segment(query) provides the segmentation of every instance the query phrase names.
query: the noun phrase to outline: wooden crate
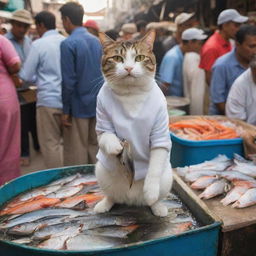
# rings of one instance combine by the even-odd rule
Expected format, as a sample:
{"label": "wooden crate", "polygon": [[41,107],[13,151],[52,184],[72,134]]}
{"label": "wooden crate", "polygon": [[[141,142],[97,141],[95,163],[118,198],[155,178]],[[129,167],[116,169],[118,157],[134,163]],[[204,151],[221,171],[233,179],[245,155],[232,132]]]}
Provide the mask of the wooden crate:
{"label": "wooden crate", "polygon": [[204,211],[207,212],[217,220],[222,222],[221,235],[220,233],[218,256],[252,256],[256,255],[256,244],[255,240],[256,236],[256,205],[247,208],[239,209],[235,209],[230,206],[224,206],[219,202],[224,196],[219,196],[215,198],[206,200],[201,200],[198,196],[200,192],[191,189],[188,184],[183,181],[177,174],[174,170],[174,177],[176,181],[191,198],[194,198],[194,202],[203,207]]}

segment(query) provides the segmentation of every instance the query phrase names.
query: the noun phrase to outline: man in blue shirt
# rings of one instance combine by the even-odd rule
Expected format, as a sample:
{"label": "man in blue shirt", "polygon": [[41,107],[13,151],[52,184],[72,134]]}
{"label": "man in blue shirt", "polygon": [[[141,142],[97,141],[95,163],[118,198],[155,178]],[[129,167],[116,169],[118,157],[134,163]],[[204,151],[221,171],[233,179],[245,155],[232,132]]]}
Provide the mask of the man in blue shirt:
{"label": "man in blue shirt", "polygon": [[63,25],[66,31],[70,36],[61,43],[61,53],[62,87],[63,113],[62,122],[65,127],[64,144],[64,149],[65,155],[64,164],[68,165],[94,163],[96,162],[96,154],[98,150],[97,139],[95,129],[96,119],[95,121],[96,111],[96,99],[98,91],[103,83],[103,79],[101,71],[101,66],[102,48],[98,38],[88,32],[86,28],[82,27],[84,11],[82,6],[75,2],[70,2],[60,7]]}
{"label": "man in blue shirt", "polygon": [[[29,132],[31,132],[32,137],[33,141],[34,149],[38,151],[39,149],[39,145],[37,136],[36,121],[35,95],[30,91],[26,91],[28,84],[23,84],[21,88],[18,89],[18,94],[20,102],[21,108],[21,159],[20,163],[25,166],[29,165],[30,161],[29,156],[30,156],[29,143]],[[26,34],[28,31],[33,21],[32,17],[29,11],[23,9],[13,12],[11,20],[12,30],[5,35],[12,43],[16,50],[19,55],[22,64],[24,63],[29,53],[32,41],[30,39]],[[26,102],[24,99],[28,95],[30,99],[30,102]]]}
{"label": "man in blue shirt", "polygon": [[242,25],[236,34],[236,45],[235,49],[217,59],[212,69],[212,76],[210,86],[211,103],[210,105],[209,114],[216,115],[220,114],[221,115],[225,115],[225,106],[227,97],[230,89],[235,79],[239,76],[249,67],[249,63],[252,58],[256,53],[256,27],[252,25]]}
{"label": "man in blue shirt", "polygon": [[41,38],[33,42],[29,53],[20,73],[21,80],[32,81],[36,78],[37,92],[37,128],[40,145],[46,167],[51,168],[59,167],[63,165],[62,148],[62,128],[61,121],[62,109],[61,86],[62,79],[61,75],[60,58],[60,44],[66,38],[55,31],[56,27],[55,16],[51,13],[47,11],[42,11],[35,16],[35,21],[37,32]]}

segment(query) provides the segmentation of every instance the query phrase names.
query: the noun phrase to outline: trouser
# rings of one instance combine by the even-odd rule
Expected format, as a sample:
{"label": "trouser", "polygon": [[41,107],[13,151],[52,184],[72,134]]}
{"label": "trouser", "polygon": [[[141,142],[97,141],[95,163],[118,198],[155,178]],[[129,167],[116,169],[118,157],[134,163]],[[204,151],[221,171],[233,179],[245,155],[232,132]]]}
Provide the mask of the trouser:
{"label": "trouser", "polygon": [[43,107],[37,107],[37,128],[41,151],[44,159],[45,164],[47,168],[54,168],[63,166],[63,137],[61,119],[62,109]]}
{"label": "trouser", "polygon": [[96,117],[87,119],[77,118],[72,117],[72,127],[64,127],[64,165],[68,166],[69,165],[92,164],[96,163],[96,155],[98,150],[98,146],[96,133],[95,129],[96,121]]}
{"label": "trouser", "polygon": [[30,155],[29,144],[29,132],[31,132],[33,143],[34,149],[38,151],[40,148],[37,135],[36,120],[36,106],[35,108],[36,103],[28,103],[30,104],[21,105],[21,156],[23,157],[27,157]]}

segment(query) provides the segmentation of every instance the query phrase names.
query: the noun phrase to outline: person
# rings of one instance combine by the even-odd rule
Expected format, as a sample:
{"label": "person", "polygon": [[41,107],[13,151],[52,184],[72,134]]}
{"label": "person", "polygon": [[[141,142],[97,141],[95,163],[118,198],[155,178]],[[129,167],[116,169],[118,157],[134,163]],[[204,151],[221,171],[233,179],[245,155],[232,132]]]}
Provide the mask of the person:
{"label": "person", "polygon": [[212,77],[210,87],[211,102],[210,105],[209,114],[216,114],[225,115],[225,104],[228,93],[235,79],[248,68],[250,60],[251,60],[254,54],[256,54],[256,27],[253,25],[242,25],[236,34],[236,45],[235,49],[219,58],[214,65],[212,69]]}
{"label": "person", "polygon": [[65,127],[64,130],[64,165],[72,165],[92,163],[96,163],[96,154],[98,150],[97,139],[95,129],[96,119],[95,121],[96,111],[96,98],[99,90],[103,83],[103,79],[101,71],[101,66],[102,48],[98,38],[89,33],[82,25],[84,11],[82,6],[75,2],[69,2],[60,8],[63,25],[69,37],[61,43],[61,60],[62,82],[62,95],[63,109],[62,122]]}
{"label": "person", "polygon": [[250,68],[248,69],[237,78],[233,84],[228,95],[226,107],[226,115],[231,118],[236,118],[242,120],[251,124],[256,125],[256,111],[255,113],[256,105],[256,56],[255,54],[250,63]]}
{"label": "person", "polygon": [[133,39],[133,35],[137,32],[137,28],[135,24],[133,23],[127,23],[122,25],[121,30],[119,33],[120,36],[119,40],[129,40]]}
{"label": "person", "polygon": [[[22,165],[26,166],[30,164],[29,134],[31,132],[33,143],[34,149],[38,152],[40,148],[37,135],[36,122],[35,96],[32,91],[27,91],[29,85],[25,84],[22,84],[22,87],[18,89],[18,96],[20,101],[21,115],[21,157],[20,161]],[[31,39],[26,35],[33,21],[31,14],[27,10],[21,9],[23,10],[18,10],[13,13],[11,19],[11,23],[12,27],[10,31],[5,35],[11,42],[15,48],[21,60],[22,65],[25,61],[31,48]],[[24,102],[24,98],[28,97],[30,98],[30,102]]]}
{"label": "person", "polygon": [[88,31],[89,32],[94,35],[98,37],[99,30],[100,30],[98,25],[96,21],[94,20],[88,19],[83,25]]}
{"label": "person", "polygon": [[165,52],[169,50],[173,47],[181,42],[181,36],[183,32],[184,31],[189,28],[193,27],[195,24],[195,13],[189,13],[183,12],[176,16],[174,23],[176,26],[176,30],[174,34],[168,37],[164,40],[163,41],[163,45]]}
{"label": "person", "polygon": [[199,54],[204,41],[207,37],[202,30],[195,28],[191,28],[186,30],[182,33],[182,40],[187,43],[191,43],[191,51],[186,53],[184,57],[183,68],[184,95],[186,97],[190,99],[189,112],[192,115],[203,115],[204,92],[206,87],[205,80],[205,75],[202,69],[198,67],[200,60],[200,56]]}
{"label": "person", "polygon": [[20,162],[19,164],[20,156],[20,113],[19,104],[16,92],[14,83],[11,77],[12,74],[17,74],[20,68],[20,59],[13,46],[8,39],[1,35],[0,36],[0,104],[0,171],[0,185],[2,185],[6,182],[20,175]]}
{"label": "person", "polygon": [[182,97],[184,96],[183,85],[183,65],[184,55],[186,52],[193,51],[194,43],[192,40],[183,40],[180,44],[175,46],[166,53],[161,63],[159,73],[162,90],[163,90],[164,94],[174,96]]}
{"label": "person", "polygon": [[61,88],[62,76],[61,78],[60,57],[60,44],[65,38],[56,31],[56,25],[55,16],[50,12],[46,11],[42,11],[35,16],[35,20],[36,28],[40,38],[33,42],[29,53],[20,73],[20,78],[26,81],[33,81],[36,76],[37,94],[37,112],[36,114],[38,135],[42,154],[46,167],[51,168],[59,167],[63,166],[62,145],[62,128],[61,121],[62,109]]}
{"label": "person", "polygon": [[239,28],[241,24],[247,21],[248,17],[240,15],[235,9],[226,9],[220,13],[217,19],[217,23],[219,30],[215,31],[213,35],[209,37],[209,38],[206,42],[202,48],[201,54],[201,58],[199,67],[205,71],[206,75],[206,81],[208,85],[210,85],[211,75],[211,69],[217,58],[231,51],[232,47],[230,39],[234,39],[235,35]]}

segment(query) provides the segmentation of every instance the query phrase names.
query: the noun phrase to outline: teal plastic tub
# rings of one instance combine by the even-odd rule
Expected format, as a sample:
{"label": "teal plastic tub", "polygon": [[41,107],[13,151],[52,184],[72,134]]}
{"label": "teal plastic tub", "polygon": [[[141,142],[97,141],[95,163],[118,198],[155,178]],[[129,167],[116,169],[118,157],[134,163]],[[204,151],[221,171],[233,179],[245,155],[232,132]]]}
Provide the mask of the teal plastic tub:
{"label": "teal plastic tub", "polygon": [[[182,196],[182,192],[180,197],[185,204],[187,204],[194,216],[202,223],[202,227],[179,234],[144,242],[139,242],[121,247],[101,250],[83,251],[67,251],[42,249],[24,245],[20,245],[9,241],[0,240],[0,256],[65,256],[81,256],[88,255],[111,256],[136,256],[140,255],[151,256],[217,256],[219,234],[220,230],[221,222],[215,220],[210,216],[188,196]],[[47,184],[56,179],[79,172],[89,173],[94,171],[94,165],[87,165],[85,166],[80,166],[61,168],[36,172],[18,178],[0,187],[0,205],[1,205],[21,193],[33,188]],[[174,191],[179,195],[180,191]],[[181,186],[178,190],[182,190]],[[190,207],[189,205],[194,205]]]}
{"label": "teal plastic tub", "polygon": [[236,153],[242,156],[244,155],[243,146],[243,141],[241,138],[220,140],[195,141],[182,139],[172,133],[170,133],[172,143],[171,158],[170,160],[173,168],[186,166],[200,163],[205,161],[210,160],[220,154],[225,154],[228,158],[233,158],[233,154]]}

